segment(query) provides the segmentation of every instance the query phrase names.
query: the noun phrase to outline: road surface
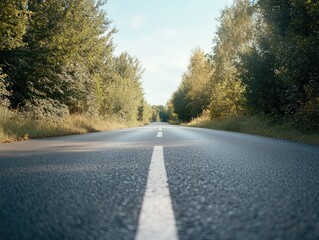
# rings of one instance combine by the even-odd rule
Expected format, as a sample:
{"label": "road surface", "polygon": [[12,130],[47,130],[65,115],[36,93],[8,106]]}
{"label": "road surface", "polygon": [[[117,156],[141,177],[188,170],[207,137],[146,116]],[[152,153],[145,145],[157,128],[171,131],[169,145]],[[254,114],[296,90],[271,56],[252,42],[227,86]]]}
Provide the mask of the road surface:
{"label": "road surface", "polygon": [[269,239],[284,240],[319,239],[319,146],[229,132],[174,126],[162,123],[154,123],[147,126],[122,130],[26,141],[0,145],[0,240],[23,239],[84,239],[124,239],[169,239],[176,240],[227,239],[231,240],[242,239]]}

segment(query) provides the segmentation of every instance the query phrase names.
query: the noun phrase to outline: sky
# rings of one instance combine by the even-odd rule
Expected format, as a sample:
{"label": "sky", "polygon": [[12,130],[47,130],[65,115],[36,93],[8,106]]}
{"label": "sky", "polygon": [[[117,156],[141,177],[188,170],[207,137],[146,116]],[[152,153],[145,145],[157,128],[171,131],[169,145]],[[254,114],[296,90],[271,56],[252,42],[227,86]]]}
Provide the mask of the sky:
{"label": "sky", "polygon": [[105,7],[108,18],[113,22],[110,24],[119,31],[112,37],[116,46],[115,53],[117,55],[125,51],[139,59],[145,70],[142,81],[146,100],[150,105],[165,105],[179,85],[181,81],[182,74],[186,71],[192,51],[198,47],[210,54],[213,44],[213,40],[218,24],[218,19],[223,8],[232,4],[233,0],[109,0]]}

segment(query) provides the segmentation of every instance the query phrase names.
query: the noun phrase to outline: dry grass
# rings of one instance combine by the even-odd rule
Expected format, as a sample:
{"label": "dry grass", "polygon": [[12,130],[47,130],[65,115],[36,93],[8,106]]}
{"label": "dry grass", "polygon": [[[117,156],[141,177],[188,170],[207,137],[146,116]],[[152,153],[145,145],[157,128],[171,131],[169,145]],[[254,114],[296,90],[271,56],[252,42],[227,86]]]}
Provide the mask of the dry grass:
{"label": "dry grass", "polygon": [[9,142],[19,140],[24,140],[30,138],[34,138],[58,136],[74,134],[82,134],[90,132],[94,132],[117,129],[142,125],[138,122],[124,122],[114,118],[110,118],[104,119],[100,117],[94,117],[83,115],[71,115],[59,121],[41,120],[33,120],[25,114],[12,111],[0,107],[0,142]]}
{"label": "dry grass", "polygon": [[197,118],[187,124],[189,126],[207,128],[229,131],[246,133],[265,136],[302,142],[308,143],[319,144],[319,132],[308,132],[300,130],[295,128],[293,123],[289,122],[280,123],[273,121],[273,119],[265,117],[255,116],[233,117],[235,118],[226,119],[210,120],[208,116],[203,116],[198,118]]}

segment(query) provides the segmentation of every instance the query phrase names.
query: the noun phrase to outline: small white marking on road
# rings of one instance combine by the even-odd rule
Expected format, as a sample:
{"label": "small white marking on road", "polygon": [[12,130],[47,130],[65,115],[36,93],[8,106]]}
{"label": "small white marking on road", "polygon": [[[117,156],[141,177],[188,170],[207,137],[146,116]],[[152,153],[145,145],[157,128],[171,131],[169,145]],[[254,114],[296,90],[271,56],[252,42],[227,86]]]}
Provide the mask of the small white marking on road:
{"label": "small white marking on road", "polygon": [[160,124],[159,129],[159,131],[162,131],[162,128]]}
{"label": "small white marking on road", "polygon": [[157,137],[163,137],[163,133],[162,132],[158,132]]}
{"label": "small white marking on road", "polygon": [[140,215],[137,233],[134,240],[148,240],[152,239],[161,240],[178,240],[178,236],[173,208],[168,186],[167,174],[166,172],[163,154],[163,146],[155,146],[152,157],[147,183],[146,191],[144,197]]}

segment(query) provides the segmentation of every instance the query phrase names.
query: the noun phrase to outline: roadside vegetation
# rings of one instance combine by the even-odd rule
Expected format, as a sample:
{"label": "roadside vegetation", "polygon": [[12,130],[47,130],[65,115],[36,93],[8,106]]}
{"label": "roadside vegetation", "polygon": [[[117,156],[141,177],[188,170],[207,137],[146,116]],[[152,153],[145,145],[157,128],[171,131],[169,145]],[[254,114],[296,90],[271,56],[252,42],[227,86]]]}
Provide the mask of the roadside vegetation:
{"label": "roadside vegetation", "polygon": [[225,130],[245,132],[270,136],[318,143],[319,127],[319,8],[317,1],[279,0],[261,0],[257,1],[241,0],[234,0],[233,4],[222,11],[219,20],[219,26],[213,41],[212,52],[206,53],[198,47],[191,54],[188,67],[182,77],[180,84],[167,105],[167,109],[176,115],[171,114],[173,121],[179,120],[193,126],[207,127]]}
{"label": "roadside vegetation", "polygon": [[141,80],[144,71],[141,62],[135,57],[125,52],[118,55],[114,54],[115,45],[112,39],[117,30],[110,27],[110,21],[107,17],[106,12],[101,10],[104,1],[86,0],[48,0],[44,1],[32,0],[5,0],[0,2],[0,141],[47,136],[52,136],[112,129],[149,122],[153,116],[153,109],[145,100]]}
{"label": "roadside vegetation", "polygon": [[306,143],[319,144],[319,131],[309,131],[298,128],[296,128],[293,122],[286,121],[280,122],[277,120],[265,115],[264,116],[258,115],[249,115],[224,119],[216,119],[212,120],[205,112],[203,115],[190,121],[186,126],[194,127],[207,128],[218,130],[230,131],[235,132],[245,133],[264,136],[290,140]]}
{"label": "roadside vegetation", "polygon": [[115,45],[112,38],[117,31],[111,27],[106,12],[101,9],[104,1],[86,0],[48,0],[44,1],[32,0],[2,0],[0,4],[0,141],[98,131],[142,124],[151,121],[168,121],[175,124],[182,122],[195,126],[202,126],[225,130],[238,131],[317,143],[319,128],[319,8],[317,1],[281,0],[236,0],[221,12],[218,29],[213,39],[212,52],[206,53],[198,47],[190,56],[188,67],[182,76],[180,85],[165,106],[150,106],[145,100],[141,82],[143,71],[142,63],[135,57],[125,52],[118,55],[114,55]]}
{"label": "roadside vegetation", "polygon": [[26,140],[30,138],[51,137],[75,134],[81,134],[101,131],[118,129],[136,126],[144,124],[143,122],[137,121],[132,122],[121,121],[117,118],[102,118],[98,116],[93,116],[81,114],[76,114],[65,116],[54,121],[54,120],[48,118],[44,119],[34,119],[30,114],[30,112],[18,112],[5,109],[0,109],[0,142],[10,142],[20,140]]}

